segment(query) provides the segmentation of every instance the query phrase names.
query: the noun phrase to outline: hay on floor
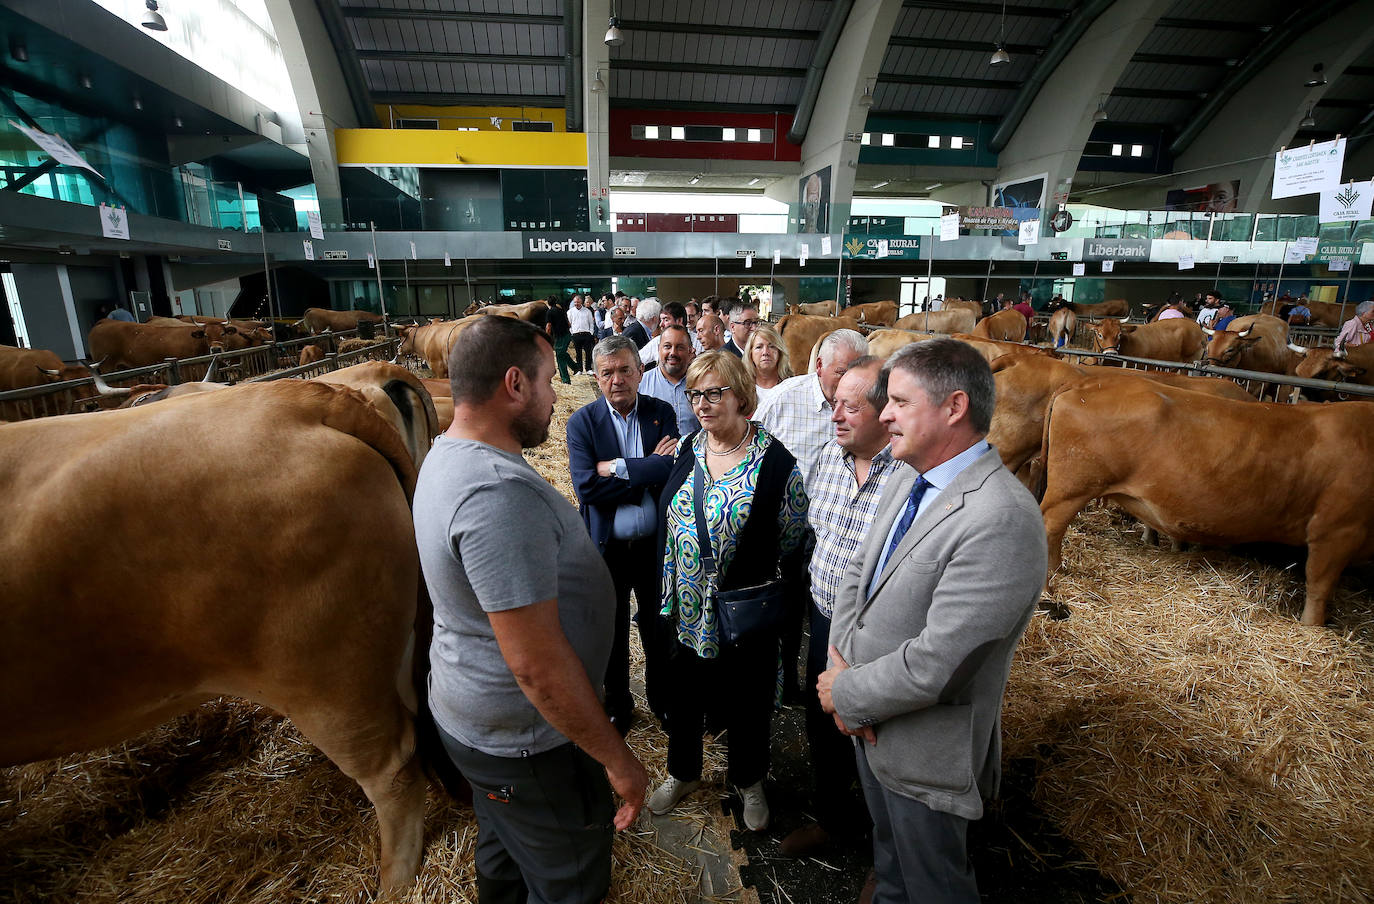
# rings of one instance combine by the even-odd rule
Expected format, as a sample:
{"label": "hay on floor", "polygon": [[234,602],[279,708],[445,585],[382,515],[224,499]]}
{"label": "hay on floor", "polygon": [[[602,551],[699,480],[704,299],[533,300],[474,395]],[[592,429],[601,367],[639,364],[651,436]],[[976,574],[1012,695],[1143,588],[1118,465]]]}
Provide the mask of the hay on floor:
{"label": "hay on floor", "polygon": [[1339,593],[1331,605],[1337,628],[1304,628],[1296,622],[1303,595],[1302,576],[1216,551],[1181,554],[1145,548],[1104,508],[1087,511],[1070,531],[1059,597],[1073,612],[1064,622],[1037,616],[1017,654],[1004,714],[1005,756],[1036,761],[1035,800],[1097,866],[1141,902],[1369,901],[1374,892],[1374,617],[1366,594]]}

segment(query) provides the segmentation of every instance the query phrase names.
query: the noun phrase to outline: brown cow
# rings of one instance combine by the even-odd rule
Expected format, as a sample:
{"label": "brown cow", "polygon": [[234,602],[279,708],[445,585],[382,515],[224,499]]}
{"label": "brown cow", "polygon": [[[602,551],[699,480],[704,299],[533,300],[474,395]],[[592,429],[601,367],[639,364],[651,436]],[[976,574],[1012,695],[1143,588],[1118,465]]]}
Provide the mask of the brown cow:
{"label": "brown cow", "polygon": [[429,393],[437,414],[440,434],[446,431],[451,424],[454,416],[454,405],[452,397],[450,380],[444,379],[430,379],[422,378],[421,382]]}
{"label": "brown cow", "polygon": [[814,316],[837,316],[837,309],[835,299],[821,302],[794,304],[789,306],[788,310],[789,314],[802,314]]}
{"label": "brown cow", "polygon": [[456,321],[443,321],[410,328],[398,328],[402,338],[397,355],[413,355],[424,358],[436,378],[449,377],[448,356],[458,336],[482,315],[472,315]]}
{"label": "brown cow", "polygon": [[[1335,328],[1341,327],[1345,321],[1354,316],[1355,302],[1348,302],[1344,304],[1313,301],[1308,300],[1305,304],[1311,311],[1310,324]],[[1258,313],[1277,316],[1279,310],[1286,304],[1294,304],[1293,300],[1285,301],[1275,299],[1264,303]]]}
{"label": "brown cow", "polygon": [[326,354],[323,348],[313,344],[309,344],[302,347],[297,364],[300,366],[316,363],[325,359]]}
{"label": "brown cow", "polygon": [[366,361],[316,377],[313,381],[347,386],[360,392],[402,437],[411,458],[418,468],[423,462],[433,440],[439,433],[437,414],[429,393],[418,377],[401,366],[382,361]]}
{"label": "brown cow", "polygon": [[[409,505],[418,471],[399,435],[357,391],[317,381],[286,381],[245,385],[143,408],[6,425],[0,451],[0,520],[12,528],[0,534],[0,559],[6,563],[5,605],[0,613],[0,722],[0,765],[24,763],[117,743],[222,694],[243,697],[289,715],[296,728],[360,785],[374,805],[381,834],[381,890],[390,894],[413,882],[422,852],[426,786],[416,755],[415,713],[420,690],[411,678],[410,648],[417,625],[426,624],[431,613],[417,610],[419,569]],[[301,502],[310,487],[347,486],[348,492],[313,494],[309,506]]]}
{"label": "brown cow", "polygon": [[91,328],[88,339],[92,359],[101,362],[106,371],[147,366],[160,363],[167,358],[186,358],[202,356],[222,349],[222,338],[210,338],[205,327],[172,321],[175,325],[162,326],[102,319]]}
{"label": "brown cow", "polygon": [[[23,389],[90,377],[90,370],[84,366],[65,364],[54,352],[43,349],[27,349],[0,345],[0,392]],[[0,405],[0,419],[12,421],[23,419],[40,410],[48,414],[60,414],[68,412],[76,400],[93,397],[96,393],[88,387],[79,387],[53,397],[51,406],[38,399],[28,402],[6,402]]]}
{"label": "brown cow", "polygon": [[546,315],[549,309],[547,301],[538,300],[519,304],[495,304],[482,307],[477,313],[484,315],[506,316],[528,321],[536,321],[540,314]]}
{"label": "brown cow", "polygon": [[891,326],[896,323],[898,311],[898,304],[894,301],[886,300],[849,306],[843,309],[840,316],[856,320],[861,323],[870,325]]}
{"label": "brown cow", "polygon": [[1335,382],[1347,382],[1365,385],[1374,385],[1374,345],[1346,347],[1342,356],[1336,356],[1332,348],[1304,348],[1290,344],[1288,348],[1303,358],[1297,364],[1294,372],[1296,376],[1314,379],[1323,379]]}
{"label": "brown cow", "polygon": [[1060,392],[1075,388],[1112,385],[1119,380],[1147,380],[1231,399],[1253,401],[1253,397],[1233,381],[1214,377],[1192,377],[1171,373],[1121,368],[1088,368],[1044,355],[1004,355],[991,363],[997,387],[997,401],[987,441],[997,448],[1005,465],[1034,491],[1038,482],[1035,475],[1021,470],[1038,456],[1041,447],[1045,413],[1052,398]]}
{"label": "brown cow", "polygon": [[[1047,417],[1044,438],[1047,484],[1041,507],[1049,540],[1049,577],[1060,567],[1062,539],[1071,520],[1092,500],[1107,497],[1156,530],[1179,540],[1211,545],[1268,542],[1307,547],[1305,625],[1323,625],[1328,601],[1345,565],[1374,553],[1374,513],[1362,488],[1364,479],[1350,464],[1367,458],[1370,435],[1374,435],[1374,405],[1321,405],[1245,404],[1142,381],[1058,394]],[[1225,473],[1185,467],[1160,468],[1181,448],[1196,462],[1226,462]]]}
{"label": "brown cow", "polygon": [[955,309],[915,313],[904,316],[895,322],[894,327],[898,329],[947,334],[967,333],[973,330],[978,318],[968,309]]}
{"label": "brown cow", "polygon": [[1013,309],[1007,309],[995,313],[979,321],[971,332],[974,337],[1003,341],[1019,342],[1025,339],[1027,334],[1028,321],[1022,313]]}
{"label": "brown cow", "polygon": [[1032,345],[1016,342],[988,339],[970,334],[956,334],[952,337],[974,347],[990,364],[1003,356],[1012,355],[1020,356],[1026,355],[1058,357],[1053,351]]}
{"label": "brown cow", "polygon": [[867,337],[869,346],[868,354],[885,359],[899,349],[911,343],[936,338],[938,334],[891,328],[873,330]]}
{"label": "brown cow", "polygon": [[361,310],[338,311],[313,307],[306,310],[302,321],[313,336],[328,330],[337,333],[356,329],[361,322],[380,323],[384,320],[379,314]]}
{"label": "brown cow", "polygon": [[784,340],[793,369],[798,373],[806,372],[813,364],[808,359],[811,351],[817,342],[823,335],[836,329],[845,328],[858,330],[859,326],[858,321],[845,317],[836,317],[795,314],[789,314],[780,318],[776,325],[777,330]]}
{"label": "brown cow", "polygon": [[1077,314],[1070,308],[1064,307],[1054,312],[1051,316],[1048,324],[1047,337],[1052,348],[1060,348],[1069,345],[1073,339],[1076,331],[1077,321]]}
{"label": "brown cow", "polygon": [[1288,347],[1289,324],[1277,318],[1263,313],[1236,318],[1229,323],[1225,330],[1203,330],[1208,337],[1203,360],[1208,365],[1278,374],[1293,374],[1302,357]]}
{"label": "brown cow", "polygon": [[959,310],[966,310],[973,314],[975,319],[975,323],[982,318],[983,314],[982,306],[980,302],[961,298],[947,299],[943,301],[942,310],[946,311]]}
{"label": "brown cow", "polygon": [[1061,307],[1071,309],[1079,317],[1096,319],[1105,317],[1128,318],[1130,314],[1130,303],[1124,299],[1115,299],[1096,303],[1080,303],[1065,301]]}
{"label": "brown cow", "polygon": [[1190,363],[1197,360],[1206,342],[1203,328],[1192,320],[1177,318],[1143,324],[1137,324],[1111,318],[1107,318],[1089,326],[1093,341],[1093,350],[1111,355],[1119,355],[1157,360]]}

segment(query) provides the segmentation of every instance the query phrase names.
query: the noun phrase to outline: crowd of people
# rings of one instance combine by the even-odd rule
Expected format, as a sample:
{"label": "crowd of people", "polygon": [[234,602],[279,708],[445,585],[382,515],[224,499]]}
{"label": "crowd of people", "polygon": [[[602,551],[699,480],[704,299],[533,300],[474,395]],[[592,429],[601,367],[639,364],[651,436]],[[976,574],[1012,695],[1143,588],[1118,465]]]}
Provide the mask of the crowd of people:
{"label": "crowd of people", "polygon": [[[842,328],[822,341],[814,362],[789,361],[785,345],[749,300],[712,298],[684,303],[610,297],[554,307],[545,326],[487,317],[462,333],[452,351],[454,419],[423,464],[414,506],[419,550],[435,613],[430,682],[433,718],[450,756],[471,783],[479,830],[476,858],[479,901],[600,901],[610,886],[611,839],[644,809],[667,814],[701,787],[704,735],[724,733],[728,782],[738,789],[745,828],[764,832],[772,821],[767,791],[772,714],[795,700],[805,707],[815,818],[781,840],[785,856],[811,856],[839,840],[871,835],[875,867],[864,894],[876,901],[977,901],[965,834],[998,786],[1001,702],[1014,649],[1038,601],[1047,561],[1039,508],[986,442],[995,391],[988,364],[968,344],[941,339],[908,346],[886,361],[869,356],[864,335]],[[600,394],[567,421],[568,466],[579,505],[575,509],[534,472],[520,451],[543,442],[550,428],[554,374],[590,373]],[[655,788],[625,737],[638,717],[656,719],[668,736],[667,774]],[[629,669],[631,624],[643,645],[646,713],[636,714]]]}

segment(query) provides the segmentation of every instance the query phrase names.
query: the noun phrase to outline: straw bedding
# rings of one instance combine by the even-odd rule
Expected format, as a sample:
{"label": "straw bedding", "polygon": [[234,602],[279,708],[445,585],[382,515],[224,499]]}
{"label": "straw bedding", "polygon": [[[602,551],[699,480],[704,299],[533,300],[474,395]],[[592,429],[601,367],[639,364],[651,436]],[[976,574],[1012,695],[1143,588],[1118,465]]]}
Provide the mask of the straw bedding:
{"label": "straw bedding", "polygon": [[[1004,720],[1005,756],[1034,762],[1036,802],[1096,866],[1140,902],[1369,901],[1374,897],[1374,618],[1367,594],[1344,591],[1332,603],[1337,629],[1304,629],[1296,623],[1302,576],[1216,552],[1180,554],[1144,549],[1106,508],[1094,508],[1070,528],[1060,597],[1073,610],[1069,620],[1034,619],[1014,664]],[[0,887],[12,901],[282,902],[363,900],[376,883],[377,837],[374,814],[360,790],[278,716],[244,702],[220,699],[117,748],[0,771]],[[424,868],[409,902],[475,901],[472,868],[475,827],[470,812],[430,795]],[[654,847],[651,829],[643,825],[617,837],[612,900],[650,904],[696,900],[697,868]],[[721,744],[709,744],[704,789],[686,800],[677,815],[699,826],[694,843],[706,851],[727,849],[731,824],[721,814],[725,767]],[[586,377],[556,387],[558,400],[549,442],[528,454],[532,464],[570,498],[563,428],[569,413],[595,396]],[[629,737],[655,784],[665,776],[666,739],[643,721]]]}

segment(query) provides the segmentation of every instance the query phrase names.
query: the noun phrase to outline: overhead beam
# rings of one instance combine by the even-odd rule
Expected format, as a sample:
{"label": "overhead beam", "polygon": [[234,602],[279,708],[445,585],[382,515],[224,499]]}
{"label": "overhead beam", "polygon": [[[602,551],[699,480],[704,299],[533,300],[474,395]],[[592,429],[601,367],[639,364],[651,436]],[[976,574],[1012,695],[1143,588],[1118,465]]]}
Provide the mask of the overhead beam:
{"label": "overhead beam", "polygon": [[564,106],[564,95],[531,95],[463,93],[389,92],[374,93],[375,102],[384,105],[476,106],[504,106],[542,108],[560,108]]}
{"label": "overhead beam", "polygon": [[1235,97],[1250,80],[1263,71],[1301,35],[1350,4],[1352,0],[1318,0],[1295,8],[1280,26],[1270,31],[1261,43],[1244,61],[1195,111],[1169,146],[1170,155],[1177,157],[1184,153],[1220,111]]}
{"label": "overhead beam", "polygon": [[475,64],[564,66],[566,61],[564,56],[541,55],[497,54],[474,54],[426,51],[399,51],[367,50],[359,52],[359,58],[366,60],[398,62]]}
{"label": "overhead beam", "polygon": [[622,29],[628,32],[650,32],[707,35],[725,37],[742,37],[787,40],[815,40],[821,35],[821,31],[798,29],[778,29],[763,27],[740,26],[712,23],[674,22],[661,22],[642,20],[628,20],[622,19],[620,24]]}
{"label": "overhead beam", "polygon": [[342,11],[346,18],[365,19],[419,20],[463,22],[562,26],[563,20],[562,16],[528,15],[505,13],[451,12],[447,11],[406,9],[387,9],[349,6]]}
{"label": "overhead beam", "polygon": [[317,4],[322,22],[336,53],[341,73],[359,123],[363,127],[375,127],[379,125],[371,97],[356,49],[348,32],[337,0],[320,0]]}
{"label": "overhead beam", "polygon": [[1163,89],[1131,88],[1116,86],[1111,91],[1111,96],[1121,98],[1153,99],[1166,100],[1180,100],[1195,101],[1207,98],[1207,93],[1198,91]]}
{"label": "overhead beam", "polygon": [[808,70],[800,68],[725,65],[719,64],[684,63],[669,61],[652,61],[617,58],[614,65],[617,70],[633,70],[663,72],[749,76],[762,76],[782,78],[806,78]]}
{"label": "overhead beam", "polygon": [[1137,53],[1132,55],[1131,62],[1181,66],[1189,66],[1205,68],[1231,68],[1240,62],[1203,55],[1151,53]]}
{"label": "overhead beam", "polygon": [[799,145],[805,142],[817,101],[822,89],[826,71],[829,65],[836,45],[847,23],[855,0],[833,0],[823,31],[816,43],[798,102],[795,117],[787,135],[788,142]]}
{"label": "overhead beam", "polygon": [[894,84],[917,85],[956,88],[975,88],[993,90],[1015,91],[1021,89],[1023,82],[1015,80],[981,79],[977,78],[956,78],[937,76],[880,73],[877,80],[884,83]]}
{"label": "overhead beam", "polygon": [[1266,23],[1242,22],[1226,20],[1174,17],[1162,17],[1156,22],[1156,27],[1182,29],[1213,31],[1224,31],[1257,34],[1264,34],[1270,31],[1272,26]]}
{"label": "overhead beam", "polygon": [[904,7],[966,13],[976,13],[999,16],[1005,11],[1005,15],[1009,17],[1052,19],[1066,19],[1072,14],[1070,10],[1047,7],[1040,7],[1009,5],[1004,7],[1000,4],[987,2],[962,2],[962,0],[905,0]]}

